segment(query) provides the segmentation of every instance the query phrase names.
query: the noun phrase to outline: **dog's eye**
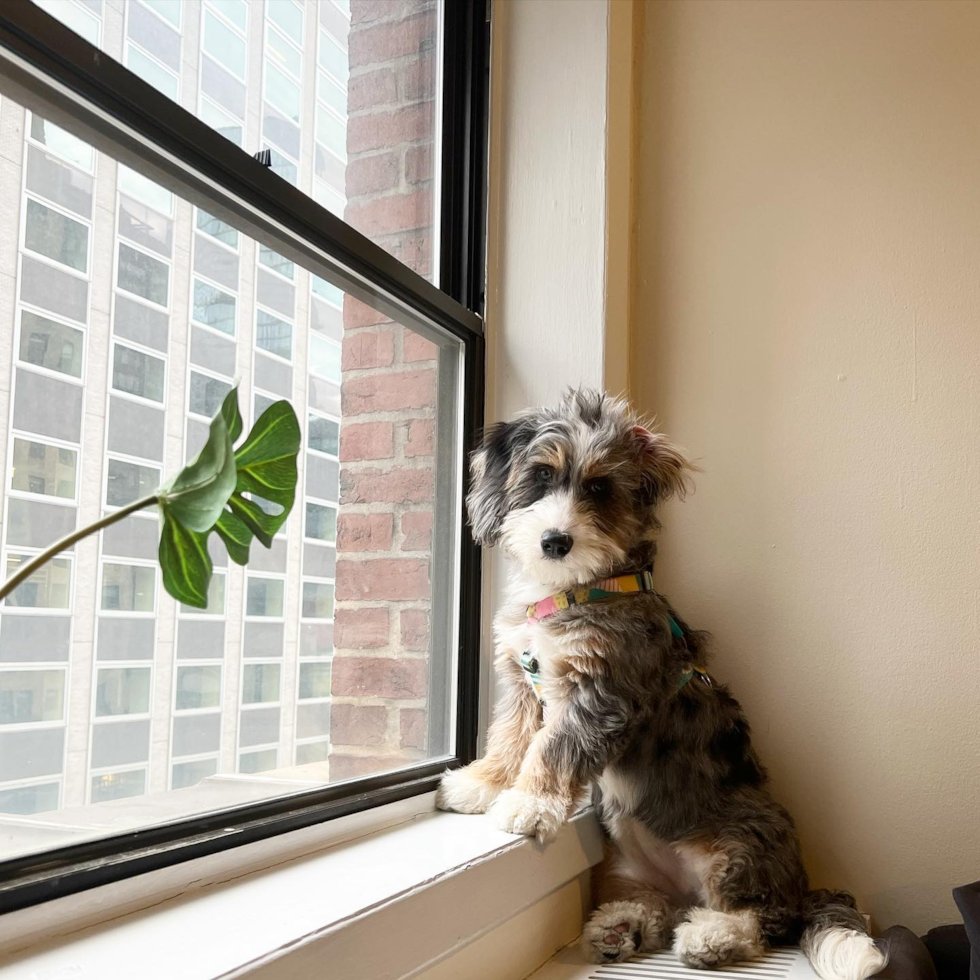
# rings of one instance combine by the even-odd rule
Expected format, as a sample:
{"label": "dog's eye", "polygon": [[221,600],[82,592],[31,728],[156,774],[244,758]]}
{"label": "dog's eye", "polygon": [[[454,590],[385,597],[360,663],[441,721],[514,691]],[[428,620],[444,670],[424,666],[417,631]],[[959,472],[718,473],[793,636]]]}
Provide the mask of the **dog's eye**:
{"label": "dog's eye", "polygon": [[595,478],[585,481],[584,488],[587,494],[594,499],[601,500],[607,499],[611,492],[611,481],[607,478]]}
{"label": "dog's eye", "polygon": [[545,466],[541,466],[536,469],[535,477],[538,483],[545,484],[550,484],[554,478],[554,471],[551,467]]}

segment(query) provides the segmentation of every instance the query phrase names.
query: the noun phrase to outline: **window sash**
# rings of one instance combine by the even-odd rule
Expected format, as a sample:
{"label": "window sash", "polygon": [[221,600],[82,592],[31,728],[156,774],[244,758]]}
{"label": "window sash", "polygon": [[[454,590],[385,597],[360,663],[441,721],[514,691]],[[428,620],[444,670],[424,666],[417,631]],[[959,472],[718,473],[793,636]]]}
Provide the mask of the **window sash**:
{"label": "window sash", "polygon": [[[263,838],[432,790],[446,766],[467,762],[476,755],[480,584],[478,551],[463,531],[460,497],[464,453],[483,419],[483,345],[482,298],[487,51],[489,34],[483,2],[447,3],[443,70],[445,78],[438,269],[441,289],[420,277],[332,213],[280,179],[225,138],[111,59],[92,59],[92,46],[31,3],[0,7],[0,72],[5,94],[198,207],[218,216],[289,260],[301,264],[330,287],[360,299],[415,332],[437,341],[447,334],[460,342],[458,359],[443,353],[444,367],[457,373],[458,416],[441,436],[455,440],[457,468],[448,477],[455,492],[454,510],[442,515],[457,524],[461,563],[451,570],[458,583],[458,636],[451,650],[457,677],[455,756],[434,759],[351,783],[338,783],[71,846],[4,862],[0,896],[9,910]],[[238,753],[259,752],[262,746],[249,746]],[[433,591],[447,583],[433,581]]]}

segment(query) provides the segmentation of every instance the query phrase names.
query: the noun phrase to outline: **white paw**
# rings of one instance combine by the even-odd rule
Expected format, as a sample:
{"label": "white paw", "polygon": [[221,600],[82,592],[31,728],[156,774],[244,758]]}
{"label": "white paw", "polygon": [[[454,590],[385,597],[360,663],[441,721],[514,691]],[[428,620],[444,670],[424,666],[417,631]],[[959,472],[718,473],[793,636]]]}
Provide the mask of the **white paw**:
{"label": "white paw", "polygon": [[497,828],[506,832],[528,836],[535,836],[542,844],[555,839],[561,825],[565,822],[568,807],[556,800],[535,796],[516,789],[509,789],[502,792],[489,811],[488,816]]}
{"label": "white paw", "polygon": [[640,903],[623,900],[605,903],[596,909],[585,924],[581,938],[581,949],[590,960],[597,963],[622,961],[641,951],[651,952],[659,948],[663,939],[664,916],[652,912]]}
{"label": "white paw", "polygon": [[493,802],[499,791],[474,774],[467,767],[444,772],[436,797],[436,806],[440,809],[472,814],[484,813]]}
{"label": "white paw", "polygon": [[764,950],[757,915],[747,910],[734,913],[725,913],[702,908],[693,908],[688,913],[685,921],[676,926],[674,933],[674,952],[678,959],[687,966],[695,968],[710,968],[730,962],[751,959],[761,955]]}

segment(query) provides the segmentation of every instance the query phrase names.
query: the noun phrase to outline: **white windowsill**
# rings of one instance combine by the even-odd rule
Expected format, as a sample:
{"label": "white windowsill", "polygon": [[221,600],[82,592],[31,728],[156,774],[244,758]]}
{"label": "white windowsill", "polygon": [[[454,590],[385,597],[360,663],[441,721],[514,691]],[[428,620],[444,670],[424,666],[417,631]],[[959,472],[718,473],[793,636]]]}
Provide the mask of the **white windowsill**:
{"label": "white windowsill", "polygon": [[[580,812],[548,847],[494,829],[485,818],[433,811],[431,794],[414,802],[427,810],[404,822],[313,851],[237,878],[229,874],[226,851],[221,880],[179,888],[151,907],[126,913],[52,941],[49,934],[29,929],[30,917],[44,914],[42,906],[0,917],[0,980],[42,977],[46,980],[131,980],[136,971],[142,980],[211,980],[218,978],[353,977],[339,964],[356,965],[358,977],[407,977],[433,965],[583,873],[602,857],[601,833],[591,809]],[[98,906],[109,886],[73,897]],[[61,930],[73,928],[61,917]]]}

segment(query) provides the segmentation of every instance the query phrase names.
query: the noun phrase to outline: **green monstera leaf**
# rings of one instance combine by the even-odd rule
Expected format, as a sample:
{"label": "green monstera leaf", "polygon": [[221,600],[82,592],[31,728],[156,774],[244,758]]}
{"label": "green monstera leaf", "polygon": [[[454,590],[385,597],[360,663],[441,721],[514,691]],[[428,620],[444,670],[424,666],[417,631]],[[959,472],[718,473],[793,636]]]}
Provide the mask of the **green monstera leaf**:
{"label": "green monstera leaf", "polygon": [[285,400],[273,403],[259,418],[244,442],[235,452],[237,483],[229,502],[232,515],[238,518],[265,547],[271,547],[274,536],[285,522],[294,503],[298,476],[296,461],[301,439],[299,422],[291,405]]}
{"label": "green monstera leaf", "polygon": [[188,529],[174,519],[165,515],[161,532],[158,554],[162,572],[164,586],[169,594],[179,601],[196,608],[205,608],[208,603],[208,589],[212,575],[212,563],[207,546],[207,534]]}
{"label": "green monstera leaf", "polygon": [[295,412],[287,401],[276,402],[263,413],[237,451],[232,447],[243,431],[236,387],[229,392],[210,426],[208,441],[197,458],[158,494],[163,519],[159,555],[166,591],[184,603],[205,609],[212,568],[206,541],[212,531],[219,536],[234,563],[246,565],[253,536],[268,548],[288,516],[294,502],[298,475],[296,460],[300,446],[300,428]]}
{"label": "green monstera leaf", "polygon": [[206,608],[213,569],[208,549],[209,535],[216,532],[232,560],[243,566],[248,560],[253,536],[268,548],[287,518],[294,504],[298,475],[296,462],[300,447],[300,427],[295,412],[286,400],[274,403],[260,417],[237,451],[233,447],[243,431],[236,386],[229,392],[210,425],[208,438],[201,452],[168,483],[150,495],[137,500],[64,537],[34,557],[0,586],[0,601],[63,549],[144,508],[158,506],[161,514],[161,533],[158,552],[165,589],[177,600],[195,608]]}

